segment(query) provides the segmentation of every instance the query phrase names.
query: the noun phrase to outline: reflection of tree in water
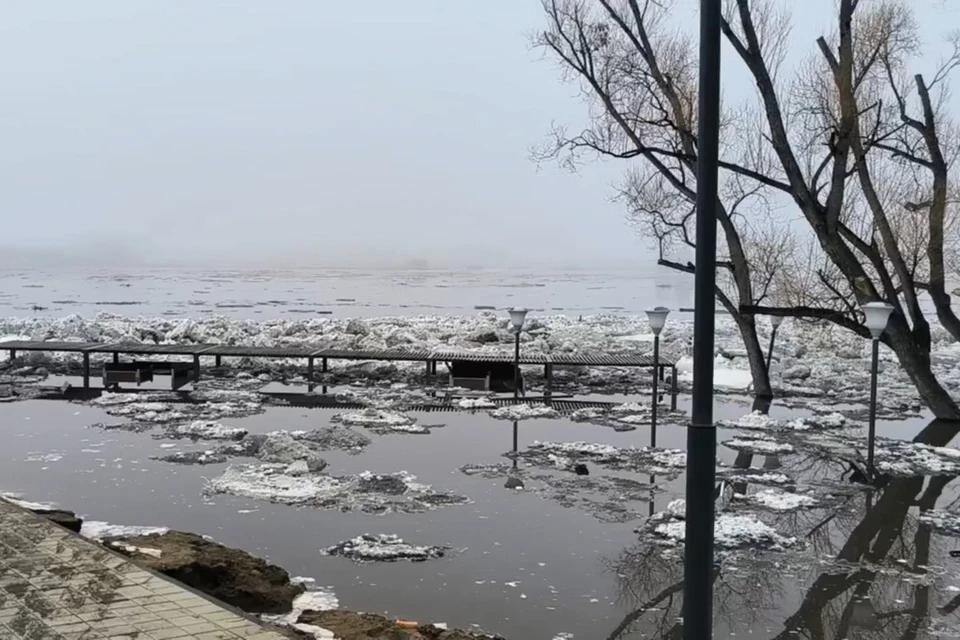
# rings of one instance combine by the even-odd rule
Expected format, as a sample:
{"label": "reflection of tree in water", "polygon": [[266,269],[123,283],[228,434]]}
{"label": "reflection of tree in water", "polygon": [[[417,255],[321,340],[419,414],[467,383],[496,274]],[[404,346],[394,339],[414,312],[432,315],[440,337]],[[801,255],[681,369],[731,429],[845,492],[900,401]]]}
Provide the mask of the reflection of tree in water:
{"label": "reflection of tree in water", "polygon": [[[938,593],[935,566],[951,563],[947,551],[955,545],[951,539],[934,535],[930,525],[918,520],[918,514],[934,508],[955,476],[898,478],[887,479],[883,487],[872,492],[858,491],[840,481],[847,469],[833,461],[794,455],[787,470],[794,477],[805,477],[826,485],[817,493],[827,493],[832,482],[840,494],[829,507],[775,514],[768,521],[780,533],[797,537],[807,545],[803,553],[755,553],[742,551],[719,555],[714,581],[715,625],[737,634],[750,630],[752,636],[789,640],[800,638],[839,640],[845,638],[909,639],[933,636],[929,630],[935,619],[949,627],[960,621],[960,595]],[[682,632],[683,550],[666,548],[651,540],[643,540],[610,563],[620,580],[621,598],[634,609],[609,632],[609,640],[636,637],[679,638]],[[943,445],[957,432],[957,425],[934,421],[919,436]],[[746,493],[748,487],[740,483],[717,493],[720,509],[732,493]],[[734,467],[749,468],[752,456],[739,456]]]}

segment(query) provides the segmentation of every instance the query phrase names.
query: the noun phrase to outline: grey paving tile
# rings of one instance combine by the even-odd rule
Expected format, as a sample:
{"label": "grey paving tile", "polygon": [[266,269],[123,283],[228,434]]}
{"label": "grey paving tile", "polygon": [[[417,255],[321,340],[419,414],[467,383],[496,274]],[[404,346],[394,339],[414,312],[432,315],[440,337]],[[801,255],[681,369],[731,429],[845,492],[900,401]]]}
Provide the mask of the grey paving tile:
{"label": "grey paving tile", "polygon": [[228,609],[222,607],[62,529],[44,519],[0,499],[0,640],[283,640],[283,636],[265,629]]}

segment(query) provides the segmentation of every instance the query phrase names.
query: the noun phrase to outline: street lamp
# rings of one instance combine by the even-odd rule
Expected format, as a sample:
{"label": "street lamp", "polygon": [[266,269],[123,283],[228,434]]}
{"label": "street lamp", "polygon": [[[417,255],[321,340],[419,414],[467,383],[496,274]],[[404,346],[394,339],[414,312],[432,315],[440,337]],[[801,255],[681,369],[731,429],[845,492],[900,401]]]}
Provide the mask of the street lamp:
{"label": "street lamp", "polygon": [[766,365],[768,377],[769,376],[772,359],[772,354],[774,347],[776,335],[779,327],[783,322],[785,318],[784,316],[770,316],[770,321],[772,329]]}
{"label": "street lamp", "polygon": [[867,463],[869,478],[873,480],[874,470],[874,459],[878,369],[879,339],[887,325],[893,306],[884,302],[869,302],[861,305],[861,309],[865,317],[865,324],[870,332],[872,339],[871,385],[870,398],[868,438],[868,458]]}
{"label": "street lamp", "polygon": [[666,307],[658,306],[653,308],[646,310],[650,327],[654,334],[653,369],[652,401],[651,430],[651,447],[656,447],[657,411],[658,402],[659,358],[659,346],[660,334],[664,327],[670,310]]}
{"label": "street lamp", "polygon": [[695,237],[694,336],[693,381],[690,424],[687,433],[687,459],[683,597],[684,615],[682,632],[683,640],[708,640],[712,637],[715,503],[714,498],[716,471],[716,427],[713,416],[716,285],[717,215],[719,154],[722,0],[700,0],[699,76],[697,113],[696,233]]}
{"label": "street lamp", "polygon": [[509,311],[510,317],[515,333],[515,354],[514,397],[515,401],[519,401],[520,375],[519,365],[520,347],[520,335],[528,310],[524,308],[511,308]]}

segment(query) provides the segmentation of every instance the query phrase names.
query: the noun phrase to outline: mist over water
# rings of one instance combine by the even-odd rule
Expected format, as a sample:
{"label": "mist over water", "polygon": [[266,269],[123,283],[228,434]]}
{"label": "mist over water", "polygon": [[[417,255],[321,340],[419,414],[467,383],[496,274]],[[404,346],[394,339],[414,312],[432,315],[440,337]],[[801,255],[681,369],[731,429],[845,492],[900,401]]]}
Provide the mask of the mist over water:
{"label": "mist over water", "polygon": [[305,318],[320,316],[349,317],[370,317],[390,315],[467,315],[514,306],[526,307],[540,315],[642,314],[645,309],[659,304],[675,309],[692,306],[692,277],[663,270],[649,271],[629,269],[325,269],[185,269],[171,268],[0,269],[0,316],[58,317],[73,314],[91,316],[102,311],[129,316],[201,317],[212,314],[244,319]]}

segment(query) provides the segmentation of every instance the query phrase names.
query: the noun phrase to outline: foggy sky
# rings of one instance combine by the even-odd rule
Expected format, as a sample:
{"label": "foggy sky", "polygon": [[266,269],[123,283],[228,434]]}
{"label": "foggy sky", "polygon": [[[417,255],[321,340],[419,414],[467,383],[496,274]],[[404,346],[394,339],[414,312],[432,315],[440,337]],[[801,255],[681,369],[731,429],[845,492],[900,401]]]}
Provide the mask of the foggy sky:
{"label": "foggy sky", "polygon": [[[107,0],[24,2],[5,1],[0,22],[0,247],[9,259],[57,253],[74,260],[93,254],[102,262],[115,246],[119,261],[317,264],[393,264],[421,258],[435,264],[500,266],[519,263],[652,265],[654,256],[625,223],[622,209],[610,202],[611,186],[622,176],[623,163],[600,163],[573,175],[551,164],[538,168],[529,158],[529,147],[542,141],[552,122],[581,126],[587,114],[574,86],[561,84],[557,67],[528,47],[528,35],[545,24],[539,0],[326,2],[318,0]],[[725,92],[750,90],[745,80],[725,78]],[[803,18],[797,29],[824,28],[813,18]],[[696,17],[687,7],[678,19],[694,25]]]}

